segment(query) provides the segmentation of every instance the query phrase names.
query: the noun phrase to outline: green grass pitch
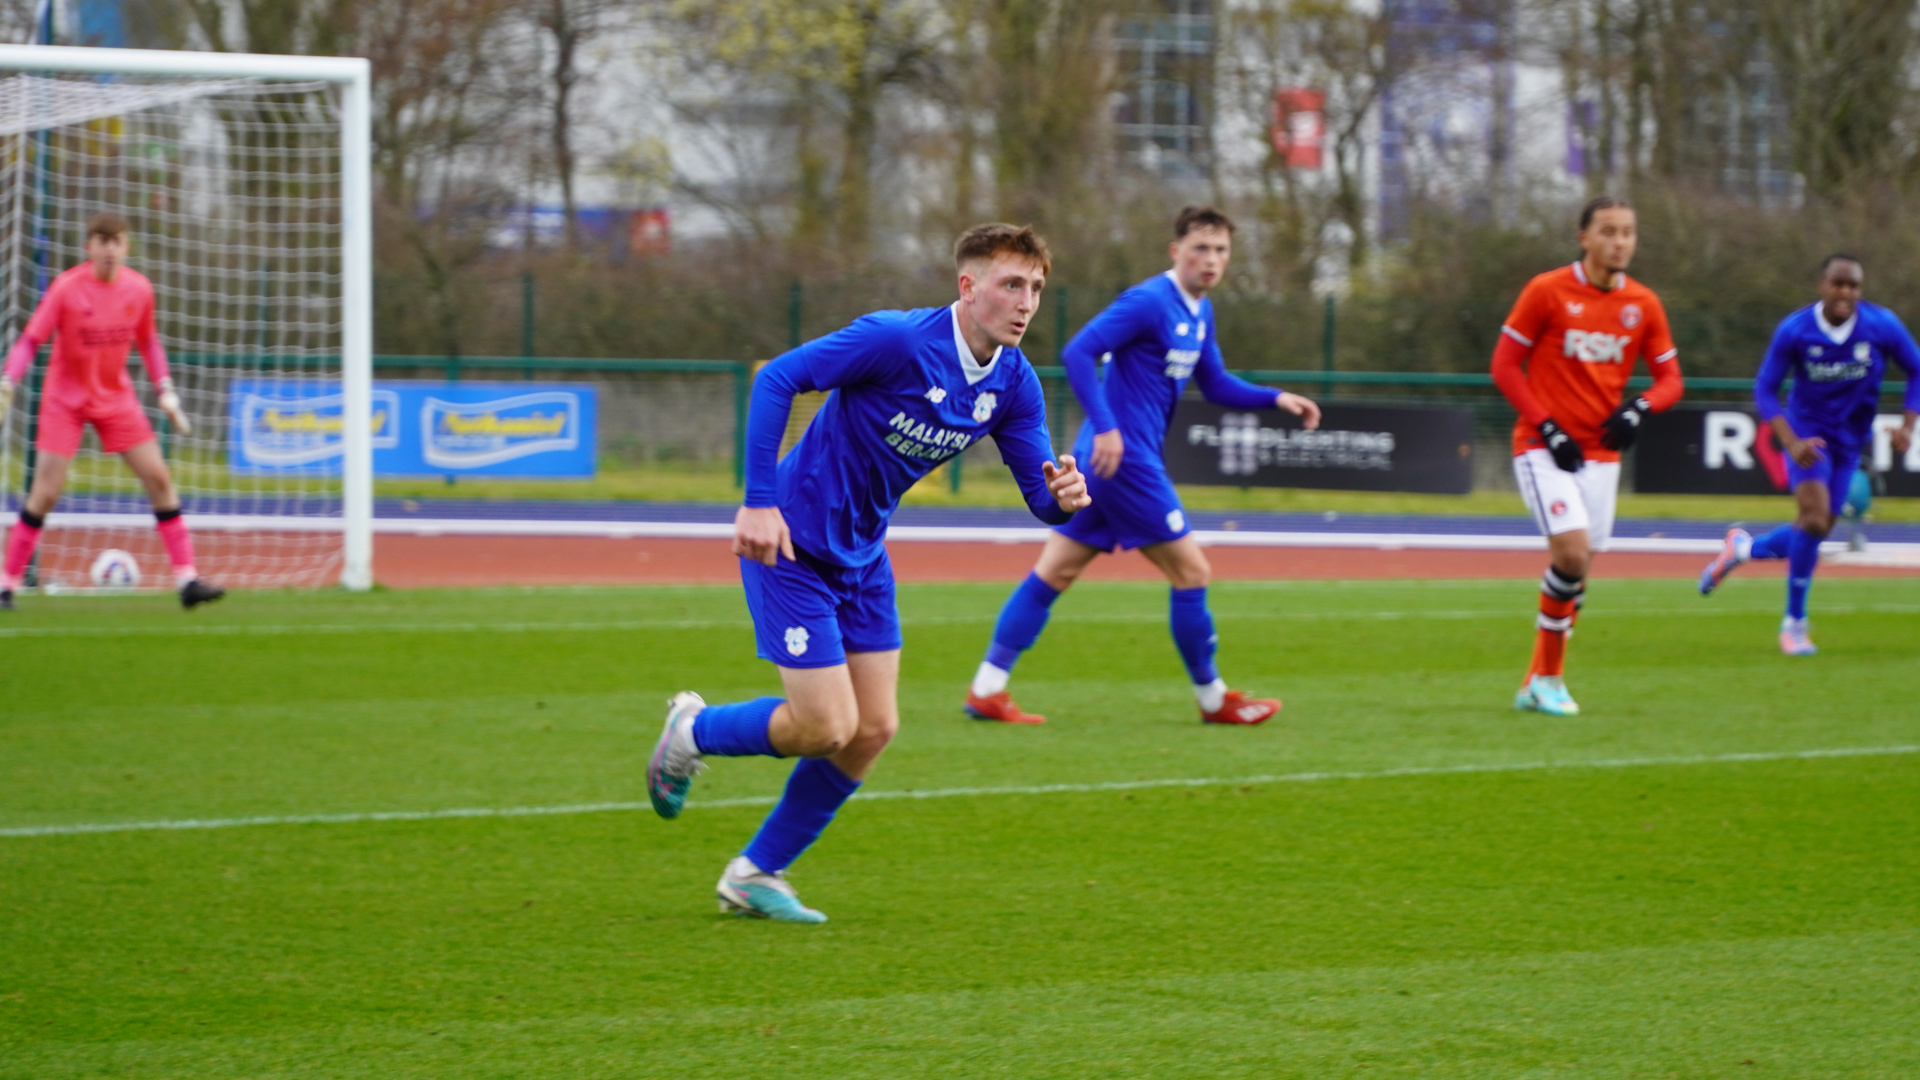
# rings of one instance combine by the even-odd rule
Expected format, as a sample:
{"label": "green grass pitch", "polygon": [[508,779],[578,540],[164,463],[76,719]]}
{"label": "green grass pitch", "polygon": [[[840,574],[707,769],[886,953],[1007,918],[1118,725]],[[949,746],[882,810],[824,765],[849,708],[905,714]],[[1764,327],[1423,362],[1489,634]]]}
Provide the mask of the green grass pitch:
{"label": "green grass pitch", "polygon": [[634,810],[74,833],[69,825],[569,806],[644,800],[641,772],[669,692],[694,687],[714,701],[775,691],[734,589],[243,594],[186,617],[160,599],[28,599],[0,625],[0,1078],[279,1077],[1907,1077],[1920,1075],[1920,580],[1822,580],[1815,588],[1816,658],[1783,659],[1774,646],[1779,580],[1736,579],[1709,601],[1684,582],[1607,581],[1603,568],[1571,652],[1570,682],[1586,714],[1560,721],[1509,710],[1531,634],[1532,585],[1520,582],[1226,584],[1214,589],[1223,668],[1233,685],[1286,697],[1286,712],[1260,729],[1202,728],[1165,632],[1163,587],[1087,584],[1060,602],[1047,635],[1015,675],[1020,703],[1052,718],[1036,729],[971,723],[957,709],[1006,587],[905,586],[904,729],[867,789],[938,797],[856,800],[792,873],[804,899],[833,917],[820,928],[721,917],[710,890],[784,776],[782,762],[718,760],[676,823]]}

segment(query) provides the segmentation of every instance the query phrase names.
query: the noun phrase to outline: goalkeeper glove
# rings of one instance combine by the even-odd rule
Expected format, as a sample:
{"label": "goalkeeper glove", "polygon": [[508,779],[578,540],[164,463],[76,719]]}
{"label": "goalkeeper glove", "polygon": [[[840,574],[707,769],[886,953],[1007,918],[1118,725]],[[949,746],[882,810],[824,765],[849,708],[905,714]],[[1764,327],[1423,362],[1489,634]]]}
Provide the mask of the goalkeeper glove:
{"label": "goalkeeper glove", "polygon": [[1652,410],[1645,396],[1639,396],[1621,407],[1603,423],[1600,439],[1602,446],[1610,450],[1623,451],[1631,447],[1636,439],[1643,418]]}
{"label": "goalkeeper glove", "polygon": [[180,398],[173,388],[170,379],[163,379],[159,385],[158,405],[166,413],[174,428],[180,435],[191,434],[192,427],[183,410]]}
{"label": "goalkeeper glove", "polygon": [[1578,443],[1551,417],[1537,426],[1547,449],[1560,469],[1569,472],[1577,472],[1583,464],[1584,454]]}

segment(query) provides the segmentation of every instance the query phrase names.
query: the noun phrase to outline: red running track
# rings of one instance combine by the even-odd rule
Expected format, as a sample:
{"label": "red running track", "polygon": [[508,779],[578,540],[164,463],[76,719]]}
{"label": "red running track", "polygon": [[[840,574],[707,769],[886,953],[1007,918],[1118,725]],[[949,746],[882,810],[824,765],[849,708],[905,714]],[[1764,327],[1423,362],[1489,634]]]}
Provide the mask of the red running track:
{"label": "red running track", "polygon": [[[522,585],[738,584],[738,567],[727,541],[710,539],[388,535],[376,536],[375,573],[381,584],[401,588]],[[1545,551],[1220,547],[1207,549],[1217,580],[1323,579],[1527,579],[1539,575],[1545,563]],[[977,543],[912,541],[889,545],[897,577],[905,582],[1014,582],[1030,570],[1041,548],[1037,543]],[[1597,560],[1597,577],[1696,578],[1706,560],[1701,555],[1611,553]],[[1088,574],[1088,580],[1162,580],[1158,571],[1136,552],[1098,559]],[[1826,566],[1820,573],[1835,576],[1883,576],[1920,574],[1920,569]],[[1782,574],[1785,562],[1765,562],[1742,569],[1742,573]]]}

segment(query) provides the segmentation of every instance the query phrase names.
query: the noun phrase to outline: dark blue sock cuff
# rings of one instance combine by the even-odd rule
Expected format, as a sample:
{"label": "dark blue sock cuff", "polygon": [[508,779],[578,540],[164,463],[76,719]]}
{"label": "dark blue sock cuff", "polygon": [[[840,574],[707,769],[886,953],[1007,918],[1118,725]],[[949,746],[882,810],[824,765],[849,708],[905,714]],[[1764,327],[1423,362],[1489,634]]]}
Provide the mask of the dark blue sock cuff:
{"label": "dark blue sock cuff", "polygon": [[803,760],[797,768],[805,769],[812,773],[816,773],[818,778],[826,783],[844,797],[850,797],[863,783],[850,777],[829,759],[823,758],[810,758]]}
{"label": "dark blue sock cuff", "polygon": [[1011,671],[1021,654],[1022,650],[996,641],[990,644],[985,657],[986,662],[1005,671]]}
{"label": "dark blue sock cuff", "polygon": [[726,756],[761,756],[780,757],[770,741],[770,724],[772,716],[784,699],[776,697],[764,697],[744,702],[707,706],[693,720],[693,733],[695,744],[703,755]]}
{"label": "dark blue sock cuff", "polygon": [[1043,607],[1049,607],[1062,594],[1050,586],[1034,572],[1030,572],[1018,587],[1017,591]]}
{"label": "dark blue sock cuff", "polygon": [[1194,589],[1179,589],[1175,588],[1170,590],[1171,601],[1176,604],[1184,604],[1205,605],[1208,587],[1202,586]]}

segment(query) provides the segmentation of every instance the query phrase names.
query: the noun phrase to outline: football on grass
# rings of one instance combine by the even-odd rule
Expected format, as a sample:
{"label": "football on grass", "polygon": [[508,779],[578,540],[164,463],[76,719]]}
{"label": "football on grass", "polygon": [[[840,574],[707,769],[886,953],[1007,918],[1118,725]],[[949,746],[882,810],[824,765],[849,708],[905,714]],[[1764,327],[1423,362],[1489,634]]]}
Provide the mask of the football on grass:
{"label": "football on grass", "polygon": [[93,562],[90,569],[90,579],[95,586],[114,588],[130,588],[138,585],[141,575],[137,561],[129,552],[118,549],[108,549],[100,553]]}

